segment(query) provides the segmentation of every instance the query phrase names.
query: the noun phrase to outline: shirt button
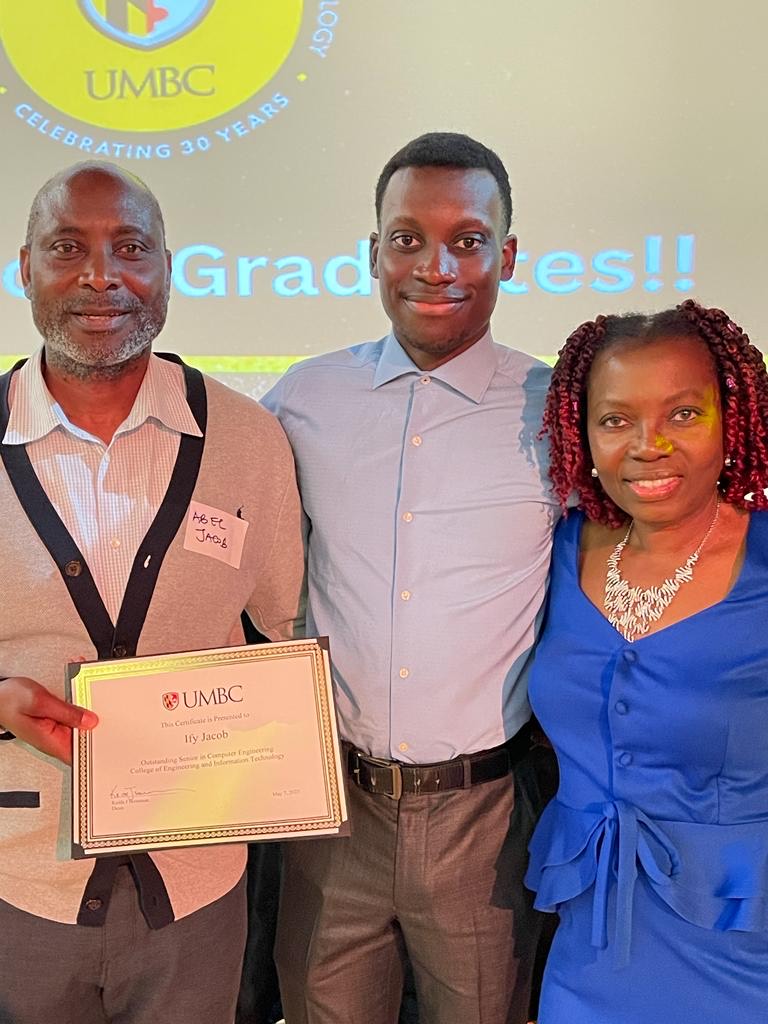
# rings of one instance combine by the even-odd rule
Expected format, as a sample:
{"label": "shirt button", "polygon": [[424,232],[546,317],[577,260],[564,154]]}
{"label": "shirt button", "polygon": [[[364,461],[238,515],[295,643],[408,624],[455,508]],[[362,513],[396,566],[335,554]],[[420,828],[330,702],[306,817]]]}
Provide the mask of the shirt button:
{"label": "shirt button", "polygon": [[411,439],[411,444],[416,447],[420,446],[422,443],[422,437],[419,435],[414,435]]}
{"label": "shirt button", "polygon": [[630,664],[634,664],[637,660],[637,653],[632,650],[625,651],[623,656],[625,661]]}
{"label": "shirt button", "polygon": [[403,590],[402,592],[401,590],[400,596],[403,601],[406,601],[410,600],[411,596],[411,592],[407,590]]}
{"label": "shirt button", "polygon": [[115,658],[123,658],[127,653],[127,647],[123,645],[118,644],[113,647],[112,653]]}
{"label": "shirt button", "polygon": [[404,679],[408,677],[410,673],[409,674],[409,669],[405,667],[402,667],[399,671],[399,673],[400,677]]}
{"label": "shirt button", "polygon": [[114,549],[118,549],[121,545],[120,539],[115,537],[110,540],[110,546]]}
{"label": "shirt button", "polygon": [[619,760],[619,765],[626,767],[632,764],[633,760],[633,755],[627,752],[625,752],[620,755]]}
{"label": "shirt button", "polygon": [[410,523],[414,517],[412,512],[406,511],[402,516],[403,521]]}
{"label": "shirt button", "polygon": [[100,910],[103,906],[103,901],[99,898],[92,898],[85,901],[85,907],[89,910],[95,912]]}
{"label": "shirt button", "polygon": [[65,574],[70,577],[78,577],[82,571],[82,563],[78,560],[70,560],[64,567]]}
{"label": "shirt button", "polygon": [[427,385],[431,382],[431,378],[429,376],[425,376],[420,379],[420,383],[423,385]]}
{"label": "shirt button", "polygon": [[626,715],[628,712],[628,706],[626,702],[620,700],[616,702],[615,707],[616,714],[622,715]]}
{"label": "shirt button", "polygon": [[408,749],[408,744],[404,742],[401,742],[398,747],[399,752],[406,752]]}

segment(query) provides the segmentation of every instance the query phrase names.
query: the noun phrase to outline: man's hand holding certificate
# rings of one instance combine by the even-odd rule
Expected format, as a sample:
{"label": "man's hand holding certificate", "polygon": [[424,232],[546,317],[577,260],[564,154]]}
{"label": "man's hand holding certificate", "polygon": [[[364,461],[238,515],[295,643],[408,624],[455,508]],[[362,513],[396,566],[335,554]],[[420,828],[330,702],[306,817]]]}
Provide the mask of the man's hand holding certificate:
{"label": "man's hand holding certificate", "polygon": [[71,699],[100,716],[96,729],[76,734],[73,761],[73,856],[239,841],[338,834],[347,817],[326,641],[306,640],[189,653],[70,665]]}

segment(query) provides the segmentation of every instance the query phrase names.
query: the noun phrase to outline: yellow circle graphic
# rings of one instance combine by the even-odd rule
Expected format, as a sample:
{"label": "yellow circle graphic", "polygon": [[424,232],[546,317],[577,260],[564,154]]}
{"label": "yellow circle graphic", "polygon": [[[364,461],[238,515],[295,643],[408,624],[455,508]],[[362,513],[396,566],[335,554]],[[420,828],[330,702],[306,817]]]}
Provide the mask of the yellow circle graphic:
{"label": "yellow circle graphic", "polygon": [[[26,0],[0,5],[0,33],[7,56],[19,76],[47,103],[68,115],[95,126],[120,131],[159,131],[185,128],[215,118],[242,104],[273,78],[291,52],[301,27],[303,0],[215,0],[205,17],[182,36],[146,51],[109,38],[89,20],[76,0]],[[137,0],[94,0],[94,8],[119,9],[125,22],[145,6]]]}

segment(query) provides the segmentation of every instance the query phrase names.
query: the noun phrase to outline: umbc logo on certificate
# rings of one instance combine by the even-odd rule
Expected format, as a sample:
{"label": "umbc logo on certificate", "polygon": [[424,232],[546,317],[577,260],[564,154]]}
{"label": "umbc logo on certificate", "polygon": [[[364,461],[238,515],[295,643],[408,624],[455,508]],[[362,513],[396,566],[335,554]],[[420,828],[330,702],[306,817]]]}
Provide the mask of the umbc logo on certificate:
{"label": "umbc logo on certificate", "polygon": [[31,128],[84,156],[95,155],[125,160],[189,156],[232,145],[274,119],[309,89],[327,64],[340,20],[338,0],[159,0],[0,0],[0,34],[7,59],[18,78],[19,94],[14,107],[15,116]]}
{"label": "umbc logo on certificate", "polygon": [[227,687],[223,686],[215,687],[208,691],[196,689],[179,692],[164,692],[161,697],[164,708],[168,711],[174,711],[179,705],[181,697],[186,708],[194,708],[225,704],[230,702],[243,703],[243,686],[236,684]]}

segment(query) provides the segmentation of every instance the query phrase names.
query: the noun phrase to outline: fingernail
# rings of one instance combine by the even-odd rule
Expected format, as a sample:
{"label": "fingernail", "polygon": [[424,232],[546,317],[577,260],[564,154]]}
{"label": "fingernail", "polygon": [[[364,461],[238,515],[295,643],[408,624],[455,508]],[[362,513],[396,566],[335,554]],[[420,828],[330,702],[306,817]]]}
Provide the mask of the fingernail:
{"label": "fingernail", "polygon": [[99,720],[97,715],[93,712],[89,710],[84,710],[81,720],[80,728],[85,729],[91,729],[97,725]]}

